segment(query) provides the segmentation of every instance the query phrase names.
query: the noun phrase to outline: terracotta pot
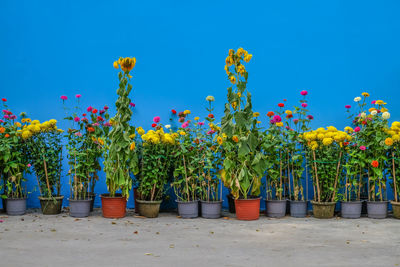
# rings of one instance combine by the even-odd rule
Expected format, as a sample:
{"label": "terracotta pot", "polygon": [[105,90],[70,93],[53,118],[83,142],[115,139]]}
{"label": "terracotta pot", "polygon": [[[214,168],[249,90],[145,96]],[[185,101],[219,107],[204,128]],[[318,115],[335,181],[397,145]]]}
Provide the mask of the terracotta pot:
{"label": "terracotta pot", "polygon": [[400,219],[400,202],[391,201],[391,203],[393,211],[393,216],[398,219]]}
{"label": "terracotta pot", "polygon": [[321,202],[311,201],[313,208],[313,215],[315,218],[324,219],[328,219],[333,217],[334,215],[334,213],[336,202]]}
{"label": "terracotta pot", "polygon": [[248,199],[235,199],[235,204],[236,216],[238,220],[257,220],[259,219],[260,207],[260,198],[250,198]]}
{"label": "terracotta pot", "polygon": [[121,194],[115,194],[115,197],[110,197],[109,194],[102,194],[101,196],[102,208],[103,217],[108,218],[121,218],[125,217],[126,213],[126,207],[127,201],[125,197],[124,196],[123,198]]}
{"label": "terracotta pot", "polygon": [[[140,207],[140,212],[138,213],[142,216],[149,218],[154,218],[158,217],[160,208],[161,200],[159,201],[147,201],[136,199],[138,207]],[[135,208],[136,210],[136,205]]]}
{"label": "terracotta pot", "polygon": [[40,201],[42,213],[45,215],[53,215],[60,214],[61,212],[62,207],[62,203],[64,196],[57,196],[55,197],[48,198],[46,197],[38,197]]}

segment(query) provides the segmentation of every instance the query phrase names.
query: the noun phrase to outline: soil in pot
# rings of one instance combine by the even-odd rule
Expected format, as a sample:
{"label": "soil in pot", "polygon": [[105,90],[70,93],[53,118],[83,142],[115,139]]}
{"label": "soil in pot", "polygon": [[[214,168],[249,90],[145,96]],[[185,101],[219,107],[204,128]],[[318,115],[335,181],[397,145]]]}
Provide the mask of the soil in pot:
{"label": "soil in pot", "polygon": [[328,219],[333,217],[334,215],[334,213],[336,202],[321,202],[311,201],[313,208],[313,215],[315,218],[324,219]]}
{"label": "soil in pot", "polygon": [[388,201],[368,201],[367,204],[368,216],[369,218],[378,219],[383,219],[387,217],[388,203]]}
{"label": "soil in pot", "polygon": [[93,199],[89,198],[87,199],[80,199],[76,200],[72,199],[69,199],[69,204],[70,210],[69,208],[69,213],[71,217],[75,217],[79,218],[88,217],[90,213],[90,211],[92,200]]}
{"label": "soil in pot", "polygon": [[236,216],[238,220],[257,220],[259,219],[260,209],[260,197],[256,197],[258,198],[239,199],[235,199],[235,204]]}
{"label": "soil in pot", "polygon": [[42,213],[45,215],[54,215],[59,214],[61,213],[62,203],[64,196],[58,196],[50,198],[46,197],[38,197],[40,201]]}
{"label": "soil in pot", "polygon": [[266,214],[268,217],[279,218],[284,217],[286,214],[287,199],[283,200],[265,200],[266,206]]}
{"label": "soil in pot", "polygon": [[222,205],[222,201],[201,201],[201,217],[205,218],[212,219],[220,218],[221,216]]}
{"label": "soil in pot", "polygon": [[137,199],[136,201],[138,206],[139,214],[142,216],[149,218],[154,218],[158,217],[160,208],[160,203],[161,205],[162,200],[156,201],[149,201],[141,200]]}
{"label": "soil in pot", "polygon": [[120,194],[115,194],[115,197],[112,197],[108,194],[102,194],[101,197],[102,207],[102,211],[103,217],[108,218],[121,218],[125,217],[126,213],[126,206],[127,202],[125,197],[124,197]]}
{"label": "soil in pot", "polygon": [[230,194],[227,195],[228,202],[228,206],[230,214],[231,213],[236,213],[235,206],[235,202],[233,196]]}
{"label": "soil in pot", "polygon": [[13,216],[18,215],[22,215],[26,213],[26,198],[8,198],[6,202],[6,208],[7,214]]}
{"label": "soil in pot", "polygon": [[346,218],[353,219],[360,218],[361,216],[362,206],[362,202],[360,201],[342,201],[341,204],[341,217]]}
{"label": "soil in pot", "polygon": [[398,219],[400,219],[400,202],[391,201],[391,203],[393,211],[393,216]]}
{"label": "soil in pot", "polygon": [[306,217],[307,213],[307,201],[290,201],[290,216],[293,217],[302,218]]}
{"label": "soil in pot", "polygon": [[176,200],[178,204],[178,214],[183,218],[194,218],[198,217],[198,202],[200,201],[193,201],[185,202]]}

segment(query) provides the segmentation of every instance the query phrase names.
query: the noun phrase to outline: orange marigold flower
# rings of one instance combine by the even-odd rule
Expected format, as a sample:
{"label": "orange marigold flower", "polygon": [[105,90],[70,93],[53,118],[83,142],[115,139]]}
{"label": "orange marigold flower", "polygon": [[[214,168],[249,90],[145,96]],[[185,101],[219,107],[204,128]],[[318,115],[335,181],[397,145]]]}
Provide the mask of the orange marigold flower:
{"label": "orange marigold flower", "polygon": [[7,138],[11,136],[9,134],[5,134],[6,139]]}
{"label": "orange marigold flower", "polygon": [[269,111],[267,114],[268,117],[271,117],[275,115],[273,111]]}
{"label": "orange marigold flower", "polygon": [[234,135],[232,138],[233,141],[237,143],[239,140],[238,136]]}
{"label": "orange marigold flower", "polygon": [[92,127],[88,127],[87,131],[88,129],[88,132],[93,132],[96,130]]}
{"label": "orange marigold flower", "polygon": [[4,133],[5,132],[5,128],[4,127],[0,127],[0,133]]}
{"label": "orange marigold flower", "polygon": [[375,160],[374,159],[371,163],[372,167],[377,168],[379,166],[379,162]]}

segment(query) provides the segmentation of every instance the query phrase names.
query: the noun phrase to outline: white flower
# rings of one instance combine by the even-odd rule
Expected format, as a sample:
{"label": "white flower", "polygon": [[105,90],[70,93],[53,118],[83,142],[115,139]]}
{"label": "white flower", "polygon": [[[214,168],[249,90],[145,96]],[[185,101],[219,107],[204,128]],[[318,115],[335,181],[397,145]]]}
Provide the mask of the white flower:
{"label": "white flower", "polygon": [[215,101],[215,100],[214,96],[209,95],[209,96],[206,97],[206,101],[210,101],[211,102]]}
{"label": "white flower", "polygon": [[367,113],[363,112],[360,114],[361,118],[366,118],[366,114]]}
{"label": "white flower", "polygon": [[354,102],[358,102],[361,101],[361,97],[355,97],[354,100]]}
{"label": "white flower", "polygon": [[390,113],[389,112],[385,112],[382,114],[382,118],[386,120],[388,120],[390,117]]}
{"label": "white flower", "polygon": [[168,124],[168,125],[163,126],[167,129],[170,129],[171,127],[172,126]]}
{"label": "white flower", "polygon": [[371,115],[373,115],[373,116],[377,114],[377,112],[378,111],[375,110],[371,111]]}

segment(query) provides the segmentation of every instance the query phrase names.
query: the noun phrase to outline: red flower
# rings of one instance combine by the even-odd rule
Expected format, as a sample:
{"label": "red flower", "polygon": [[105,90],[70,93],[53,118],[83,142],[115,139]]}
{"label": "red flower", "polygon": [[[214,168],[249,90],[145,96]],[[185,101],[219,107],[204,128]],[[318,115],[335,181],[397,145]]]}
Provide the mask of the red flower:
{"label": "red flower", "polygon": [[293,115],[291,114],[289,114],[285,117],[289,119],[293,117]]}
{"label": "red flower", "polygon": [[362,124],[365,125],[367,124],[367,121],[363,121]]}
{"label": "red flower", "polygon": [[108,110],[109,108],[106,104],[104,107],[104,110]]}
{"label": "red flower", "polygon": [[2,98],[2,101],[5,102],[8,100],[6,98]]}
{"label": "red flower", "polygon": [[157,125],[158,124],[154,123],[151,125],[153,128],[157,126]]}
{"label": "red flower", "polygon": [[267,114],[268,117],[271,117],[275,115],[273,111],[269,111]]}
{"label": "red flower", "polygon": [[372,167],[377,168],[379,166],[379,162],[375,160],[374,159],[371,163]]}
{"label": "red flower", "polygon": [[209,114],[208,117],[210,118],[214,118],[214,115],[213,114]]}
{"label": "red flower", "polygon": [[283,99],[284,102],[288,101],[286,100],[288,99]]}
{"label": "red flower", "polygon": [[178,113],[177,112],[177,111],[173,109],[170,111],[174,114]]}
{"label": "red flower", "polygon": [[93,109],[92,112],[94,114],[95,114],[99,111],[97,109]]}
{"label": "red flower", "polygon": [[97,119],[98,122],[103,121],[105,120],[100,116],[98,116]]}
{"label": "red flower", "polygon": [[349,145],[349,142],[344,142],[343,145],[345,146]]}
{"label": "red flower", "polygon": [[88,132],[93,132],[96,130],[92,127],[89,127],[87,128]]}
{"label": "red flower", "polygon": [[85,113],[83,113],[82,116],[85,117],[88,115]]}
{"label": "red flower", "polygon": [[286,106],[282,103],[279,103],[278,106],[279,107],[283,107]]}

